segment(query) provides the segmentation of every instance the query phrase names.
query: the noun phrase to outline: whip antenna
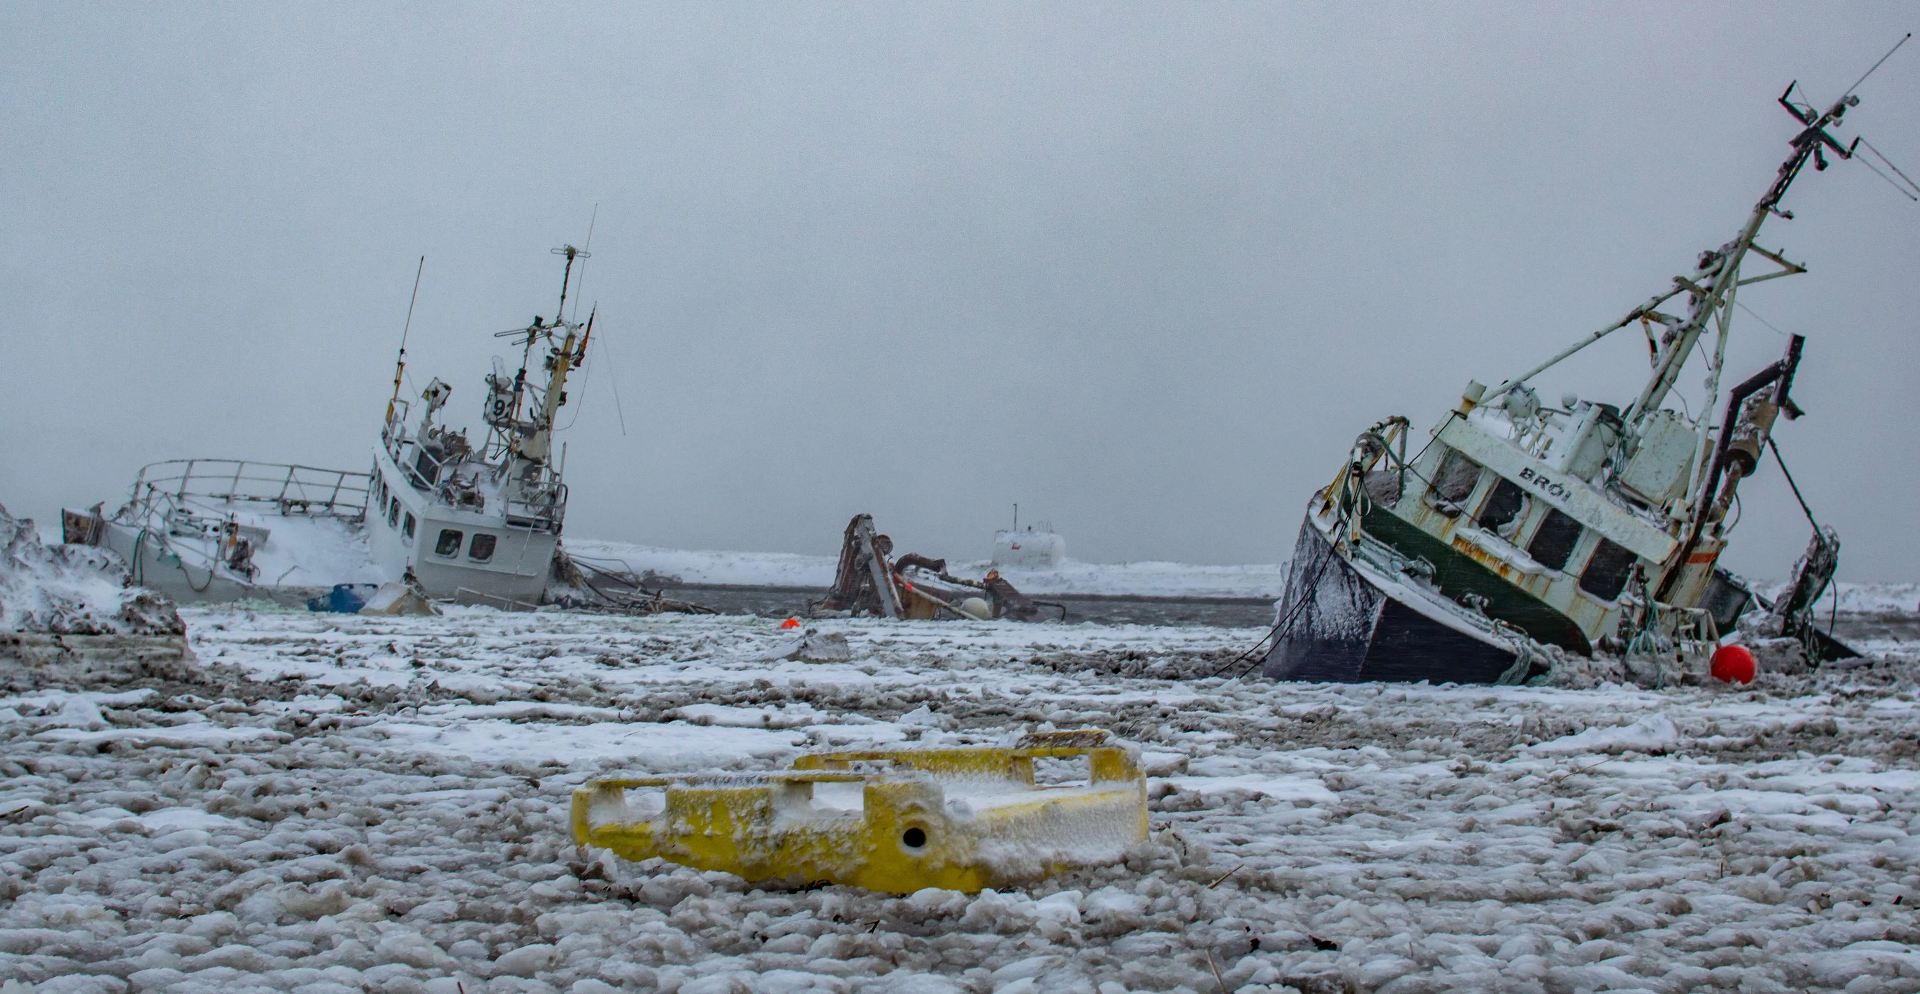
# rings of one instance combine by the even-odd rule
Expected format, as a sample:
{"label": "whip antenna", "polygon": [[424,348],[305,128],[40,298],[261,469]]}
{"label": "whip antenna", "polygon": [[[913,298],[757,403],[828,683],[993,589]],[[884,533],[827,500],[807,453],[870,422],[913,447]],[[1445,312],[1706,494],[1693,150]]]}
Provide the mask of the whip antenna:
{"label": "whip antenna", "polygon": [[1901,47],[1911,38],[1911,32],[1909,32],[1898,42],[1858,80],[1845,92],[1850,96],[1862,83]]}
{"label": "whip antenna", "polygon": [[[590,257],[591,241],[597,219],[598,204],[596,203],[590,216],[589,231],[582,249],[582,259]],[[582,272],[576,287],[576,300],[573,317],[577,320],[577,308],[580,296],[584,296],[584,261],[581,265]]]}
{"label": "whip antenna", "polygon": [[416,268],[416,277],[403,330],[403,334],[398,353],[393,393],[390,399],[386,414],[387,423],[391,423],[401,387],[405,362],[405,346],[410,329],[411,318],[417,298],[417,294],[424,266],[424,255],[422,255]]}

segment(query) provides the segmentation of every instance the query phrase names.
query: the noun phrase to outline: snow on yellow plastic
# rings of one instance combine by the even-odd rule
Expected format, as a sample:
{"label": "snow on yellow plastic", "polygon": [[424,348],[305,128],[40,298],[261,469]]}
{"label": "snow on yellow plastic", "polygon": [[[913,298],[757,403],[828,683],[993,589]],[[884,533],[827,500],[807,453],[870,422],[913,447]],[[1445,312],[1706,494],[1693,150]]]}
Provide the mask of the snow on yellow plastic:
{"label": "snow on yellow plastic", "polygon": [[[590,782],[573,793],[572,822],[576,841],[637,861],[657,857],[701,869],[731,872],[750,881],[845,884],[898,894],[933,887],[971,892],[1038,879],[1078,866],[1117,862],[1129,847],[1145,839],[1148,825],[1144,778],[1132,750],[1108,744],[1105,730],[1090,729],[1031,734],[1016,747],[851,751],[804,755],[787,771],[743,774],[609,778]],[[1087,777],[1074,783],[1035,784],[1035,760],[1073,760],[1086,759]]]}

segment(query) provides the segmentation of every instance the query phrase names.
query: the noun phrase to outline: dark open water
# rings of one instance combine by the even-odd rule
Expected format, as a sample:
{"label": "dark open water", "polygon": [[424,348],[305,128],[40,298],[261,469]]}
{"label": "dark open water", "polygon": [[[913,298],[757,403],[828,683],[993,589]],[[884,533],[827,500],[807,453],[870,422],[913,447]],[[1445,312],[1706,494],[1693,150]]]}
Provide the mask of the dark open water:
{"label": "dark open water", "polygon": [[[1034,600],[1065,605],[1068,623],[1091,622],[1106,624],[1192,625],[1227,627],[1263,627],[1273,623],[1273,601],[1261,598],[1179,598],[1092,596],[1055,597],[1040,595]],[[806,602],[819,600],[825,593],[825,588],[759,587],[724,585],[688,585],[665,589],[666,596],[710,606],[726,614],[751,614],[763,617],[806,617]],[[1043,606],[1043,613],[1050,619],[1058,615],[1056,610]]]}

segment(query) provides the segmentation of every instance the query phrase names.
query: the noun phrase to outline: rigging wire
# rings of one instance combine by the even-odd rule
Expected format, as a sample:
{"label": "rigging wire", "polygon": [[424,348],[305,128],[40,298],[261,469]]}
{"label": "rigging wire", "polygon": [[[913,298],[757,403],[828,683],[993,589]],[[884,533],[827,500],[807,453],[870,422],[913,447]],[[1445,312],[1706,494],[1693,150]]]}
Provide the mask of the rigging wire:
{"label": "rigging wire", "polygon": [[[1768,435],[1767,444],[1810,524],[1817,534],[1821,534],[1821,528],[1793,478],[1788,470],[1772,436]],[[1833,597],[1827,636],[1832,638],[1837,619],[1837,610],[1840,596],[1837,581],[1829,576],[1829,583]]]}
{"label": "rigging wire", "polygon": [[604,338],[595,341],[601,346],[602,354],[609,370],[609,379],[613,390],[621,431],[623,437],[627,435],[627,430],[624,419],[624,414],[618,387],[618,377],[608,348]]}
{"label": "rigging wire", "polygon": [[1862,136],[1861,142],[1874,156],[1878,158],[1891,169],[1914,190],[1920,190],[1920,184],[1917,184],[1896,165]]}
{"label": "rigging wire", "polygon": [[[1820,523],[1812,518],[1812,508],[1807,506],[1807,500],[1799,492],[1799,484],[1793,483],[1793,475],[1788,470],[1788,461],[1780,458],[1780,445],[1774,444],[1774,436],[1766,436],[1766,445],[1774,454],[1774,462],[1780,463],[1780,476],[1787,476],[1789,489],[1793,489],[1793,497],[1801,506],[1801,512],[1807,513],[1807,524],[1811,524],[1815,534],[1820,533]],[[1839,621],[1839,582],[1830,577],[1825,579],[1834,591],[1834,606],[1828,609],[1826,616],[1826,637],[1831,640],[1834,635],[1834,624]],[[1817,619],[1813,626],[1820,624]],[[1818,618],[1818,614],[1814,614],[1814,618]]]}
{"label": "rigging wire", "polygon": [[1767,445],[1772,452],[1786,479],[1794,496],[1798,502],[1809,522],[1818,533],[1820,526],[1792,476],[1779,452],[1773,438],[1770,433],[1767,438]]}
{"label": "rigging wire", "polygon": [[[1265,659],[1259,652],[1270,640],[1277,646],[1279,639],[1289,634],[1301,611],[1314,599],[1313,595],[1332,560],[1338,555],[1329,542],[1329,547],[1323,557],[1313,580],[1303,589],[1307,592],[1284,618],[1278,618],[1275,624],[1264,637],[1240,655],[1217,669],[1208,676],[1216,677],[1244,661],[1248,664],[1233,675],[1232,680],[1239,680]],[[1346,518],[1342,517],[1336,524],[1336,528],[1344,527]]]}
{"label": "rigging wire", "polygon": [[[1920,201],[1920,196],[1916,196],[1915,194],[1887,175],[1870,161],[1863,158],[1858,158],[1860,162],[1884,180],[1890,185],[1909,199],[1909,200]],[[1904,179],[1905,174],[1901,174]],[[1890,161],[1887,165],[1891,166]],[[1898,172],[1897,167],[1894,171]]]}
{"label": "rigging wire", "polygon": [[1791,338],[1790,334],[1767,321],[1744,303],[1736,299],[1734,303],[1765,327],[1786,338]]}
{"label": "rigging wire", "polygon": [[1863,74],[1845,93],[1850,95],[1870,76],[1911,38],[1911,32],[1908,32],[1878,61]]}

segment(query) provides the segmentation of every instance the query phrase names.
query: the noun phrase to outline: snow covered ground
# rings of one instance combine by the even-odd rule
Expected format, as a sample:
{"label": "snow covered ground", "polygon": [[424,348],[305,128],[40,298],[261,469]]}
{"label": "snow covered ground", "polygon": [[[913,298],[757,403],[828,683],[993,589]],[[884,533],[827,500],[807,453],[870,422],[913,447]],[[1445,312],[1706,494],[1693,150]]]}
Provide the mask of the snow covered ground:
{"label": "snow covered ground", "polygon": [[[183,610],[205,677],[21,693],[0,703],[0,976],[44,991],[424,991],[912,992],[1331,991],[1920,990],[1920,793],[1917,655],[1889,638],[1873,666],[1800,678],[1766,676],[1756,688],[1600,689],[1290,685],[1215,677],[1263,633],[1240,629],[825,621],[855,648],[850,663],[768,662],[784,637],[772,621],[742,617],[638,618],[457,608],[438,618],[365,618],[218,607]],[[570,787],[603,770],[765,769],[813,746],[995,742],[1046,725],[1108,727],[1142,747],[1152,773],[1154,839],[1121,866],[1077,872],[1016,893],[881,895],[837,887],[777,892],[655,861],[636,866],[578,851],[564,823]]]}

